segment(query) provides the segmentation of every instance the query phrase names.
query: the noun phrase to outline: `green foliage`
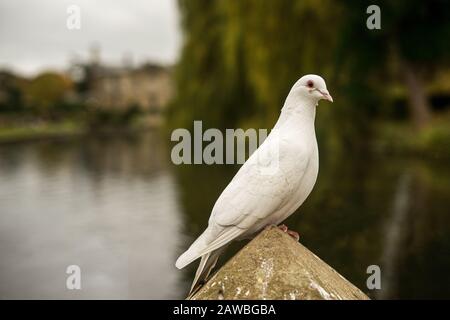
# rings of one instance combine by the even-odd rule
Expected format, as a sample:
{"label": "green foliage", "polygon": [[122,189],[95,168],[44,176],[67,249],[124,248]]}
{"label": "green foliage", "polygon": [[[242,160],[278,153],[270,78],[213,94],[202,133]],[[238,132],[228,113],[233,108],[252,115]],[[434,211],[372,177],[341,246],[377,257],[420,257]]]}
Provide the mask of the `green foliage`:
{"label": "green foliage", "polygon": [[399,50],[404,57],[409,60],[430,67],[445,63],[448,67],[449,58],[448,51],[450,48],[450,42],[445,40],[450,38],[450,9],[449,2],[445,0],[436,0],[422,1],[418,0],[410,1],[402,0],[400,1],[383,1],[383,6],[384,22],[389,34],[398,44]]}
{"label": "green foliage", "polygon": [[141,109],[136,105],[135,105],[123,110],[97,109],[92,109],[85,113],[85,121],[90,131],[99,131],[110,130],[117,131],[115,130],[125,129],[129,128],[132,124],[142,113]]}
{"label": "green foliage", "polygon": [[47,115],[54,109],[63,104],[63,99],[71,85],[70,81],[61,75],[56,73],[47,72],[39,75],[28,84],[25,89],[25,93],[28,104],[40,114]]}
{"label": "green foliage", "polygon": [[5,72],[0,72],[0,113],[17,113],[23,111],[25,107],[23,92],[24,81],[17,77],[12,74]]}
{"label": "green foliage", "polygon": [[[1,140],[29,138],[35,136],[46,136],[56,134],[59,129],[62,134],[82,131],[88,129],[92,131],[128,129],[144,118],[143,113],[138,105],[132,105],[122,110],[111,109],[106,106],[100,109],[92,107],[78,97],[72,82],[61,74],[49,72],[42,73],[31,80],[23,79],[6,72],[0,72],[0,110],[2,114],[0,121],[4,128],[0,133]],[[71,123],[68,131],[66,123]]]}
{"label": "green foliage", "polygon": [[[298,2],[293,5],[291,1],[247,1],[210,1],[206,4],[202,1],[180,1],[185,39],[182,57],[178,67],[176,75],[178,98],[174,103],[171,115],[174,126],[189,126],[195,118],[205,120],[207,126],[222,127],[248,123],[270,126],[278,114],[284,99],[290,87],[300,74],[315,72],[328,73],[325,62],[329,55],[326,50],[319,50],[322,43],[331,44],[332,40],[325,30],[325,21],[332,18],[329,12],[320,8],[330,6],[329,1],[310,1]],[[309,32],[310,26],[314,26],[314,32]],[[319,71],[314,66],[319,66]]]}
{"label": "green foliage", "polygon": [[392,121],[380,123],[376,126],[377,137],[374,142],[375,149],[381,153],[400,154],[405,154],[417,156],[422,158],[439,159],[447,160],[450,159],[450,128],[448,124],[450,121],[450,114],[447,114],[438,119],[434,119],[429,127],[418,133],[410,126],[406,123],[392,122]]}
{"label": "green foliage", "polygon": [[[391,87],[403,83],[398,73],[400,62],[413,64],[419,71],[436,69],[448,66],[449,51],[450,27],[450,10],[448,2],[439,0],[425,1],[382,1],[377,3],[381,8],[382,30],[370,30],[366,27],[367,9],[371,2],[312,0],[294,1],[260,1],[256,0],[224,1],[179,0],[185,42],[176,72],[176,90],[178,94],[168,113],[170,126],[191,128],[193,120],[203,120],[205,127],[272,127],[291,86],[302,74],[313,73],[323,75],[336,102],[331,106],[320,106],[317,122],[318,138],[329,144],[364,148],[372,135],[374,120],[392,113],[385,111],[395,107]],[[426,76],[432,77],[433,73],[429,72]]]}

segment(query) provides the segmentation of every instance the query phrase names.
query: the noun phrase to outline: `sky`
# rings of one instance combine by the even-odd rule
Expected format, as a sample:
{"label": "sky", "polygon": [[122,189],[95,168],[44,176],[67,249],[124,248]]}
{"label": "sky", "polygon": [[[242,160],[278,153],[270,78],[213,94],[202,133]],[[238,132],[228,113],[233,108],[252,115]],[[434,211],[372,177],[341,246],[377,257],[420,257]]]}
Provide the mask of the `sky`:
{"label": "sky", "polygon": [[[24,75],[33,75],[45,70],[65,70],[73,59],[87,61],[92,47],[99,48],[101,62],[120,65],[127,56],[136,65],[148,61],[164,64],[173,64],[178,59],[181,43],[181,33],[179,25],[179,15],[176,0],[30,0],[0,0],[0,69],[8,69]],[[66,22],[72,15],[66,11],[72,4],[80,8],[80,29],[69,29]]]}

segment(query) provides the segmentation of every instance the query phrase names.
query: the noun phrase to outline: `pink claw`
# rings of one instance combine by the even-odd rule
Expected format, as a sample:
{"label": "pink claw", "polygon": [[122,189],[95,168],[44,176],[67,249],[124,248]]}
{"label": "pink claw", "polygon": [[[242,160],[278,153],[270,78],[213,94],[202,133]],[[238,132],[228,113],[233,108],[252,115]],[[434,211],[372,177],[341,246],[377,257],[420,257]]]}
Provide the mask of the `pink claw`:
{"label": "pink claw", "polygon": [[289,235],[298,242],[300,237],[298,233],[292,230],[289,230],[287,226],[283,224],[281,225],[279,225],[278,228],[282,231],[288,234]]}

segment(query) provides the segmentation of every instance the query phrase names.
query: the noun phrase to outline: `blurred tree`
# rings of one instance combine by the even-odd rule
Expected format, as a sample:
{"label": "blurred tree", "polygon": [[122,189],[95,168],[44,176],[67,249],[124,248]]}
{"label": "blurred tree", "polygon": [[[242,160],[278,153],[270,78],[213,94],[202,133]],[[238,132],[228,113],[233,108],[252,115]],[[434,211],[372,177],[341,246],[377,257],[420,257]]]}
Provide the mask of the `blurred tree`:
{"label": "blurred tree", "polygon": [[[182,14],[182,25],[185,32],[185,41],[181,60],[176,71],[176,83],[178,98],[174,103],[173,112],[169,112],[173,125],[178,126],[190,127],[194,119],[203,119],[206,125],[221,128],[235,124],[240,115],[239,110],[248,98],[244,77],[246,68],[242,66],[237,69],[230,70],[225,63],[224,38],[226,30],[224,13],[218,1],[179,1]],[[243,60],[237,57],[239,64]],[[237,103],[238,98],[242,103]],[[240,73],[232,73],[236,70]]]}
{"label": "blurred tree", "polygon": [[426,125],[430,117],[430,108],[426,92],[427,83],[439,68],[448,65],[449,52],[450,26],[450,12],[448,1],[434,0],[425,2],[400,0],[395,2],[378,1],[381,11],[381,30],[371,30],[366,27],[367,14],[366,9],[372,3],[344,0],[339,2],[327,0],[267,1],[248,0],[236,1],[217,0],[205,2],[198,0],[179,0],[184,34],[184,45],[176,73],[176,89],[178,94],[169,111],[169,123],[174,127],[191,127],[194,120],[202,119],[205,127],[272,127],[291,86],[302,74],[315,73],[323,75],[336,99],[332,107],[322,108],[317,120],[317,132],[319,139],[333,146],[358,147],[364,151],[372,134],[372,126],[385,108],[393,106],[392,99],[393,84],[401,84],[407,94],[412,122],[420,129]]}
{"label": "blurred tree", "polygon": [[[388,77],[382,78],[390,73],[405,86],[409,102],[411,120],[415,126],[419,130],[427,125],[431,116],[431,110],[429,100],[426,93],[427,84],[431,81],[440,68],[448,68],[450,44],[446,39],[450,39],[450,2],[442,0],[419,1],[421,0],[376,1],[381,9],[381,30],[370,30],[364,27],[368,15],[363,14],[367,7],[373,2],[358,2],[347,0],[342,2],[345,14],[343,17],[340,44],[341,57],[351,57],[352,71],[359,70],[364,72],[365,77],[369,78],[375,74],[378,75],[378,89],[389,82]],[[385,86],[384,91],[389,91]]]}
{"label": "blurred tree", "polygon": [[330,73],[325,61],[329,56],[329,51],[320,49],[323,45],[330,46],[333,42],[330,33],[326,31],[326,22],[333,17],[328,8],[332,1],[272,1],[262,2],[253,0],[239,1],[227,1],[219,0],[206,2],[196,0],[192,1],[180,0],[185,43],[176,75],[178,98],[174,103],[170,117],[177,126],[190,126],[195,119],[202,119],[210,126],[220,127],[251,124],[271,126],[278,115],[284,99],[293,83],[301,75],[308,72]]}
{"label": "blurred tree", "polygon": [[59,105],[63,104],[64,96],[71,87],[71,83],[69,79],[57,73],[46,72],[37,76],[26,86],[25,91],[27,102],[31,107],[36,109],[41,115],[48,116],[52,110],[57,110],[58,106]]}
{"label": "blurred tree", "polygon": [[11,112],[13,113],[22,111],[24,108],[24,101],[22,89],[26,82],[26,80],[16,76],[9,72],[3,71],[0,74],[0,112]]}

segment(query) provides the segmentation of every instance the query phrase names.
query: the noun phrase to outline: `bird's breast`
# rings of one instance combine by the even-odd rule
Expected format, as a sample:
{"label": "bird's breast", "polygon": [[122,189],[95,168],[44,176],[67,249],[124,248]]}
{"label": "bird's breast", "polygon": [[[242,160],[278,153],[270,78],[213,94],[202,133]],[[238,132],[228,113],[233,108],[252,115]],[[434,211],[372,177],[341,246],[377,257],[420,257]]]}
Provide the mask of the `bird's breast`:
{"label": "bird's breast", "polygon": [[[284,168],[287,172],[286,177],[292,193],[283,207],[277,220],[272,223],[278,224],[287,218],[301,206],[307,198],[313,189],[318,175],[319,165],[318,151],[317,144],[314,136],[314,143],[301,145],[290,149],[298,154],[291,157],[298,160],[290,164],[285,164]],[[306,160],[306,164],[302,162]]]}

